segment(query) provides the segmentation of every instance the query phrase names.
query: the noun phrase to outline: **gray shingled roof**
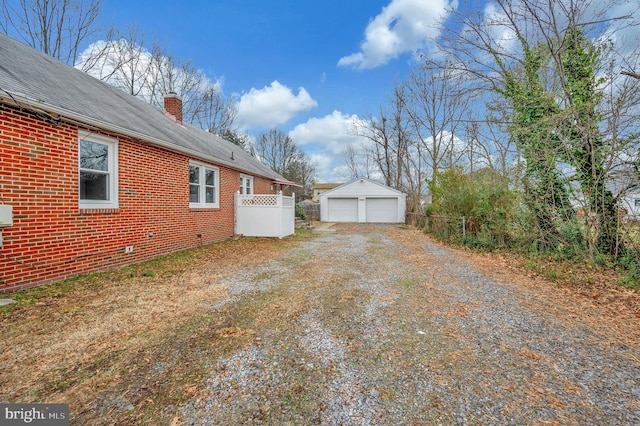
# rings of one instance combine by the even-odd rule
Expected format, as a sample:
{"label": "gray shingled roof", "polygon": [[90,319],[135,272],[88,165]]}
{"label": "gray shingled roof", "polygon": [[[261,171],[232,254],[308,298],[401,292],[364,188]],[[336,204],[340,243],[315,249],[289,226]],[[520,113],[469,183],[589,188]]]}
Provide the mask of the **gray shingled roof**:
{"label": "gray shingled roof", "polygon": [[234,144],[194,126],[187,124],[180,125],[165,116],[163,112],[141,100],[74,68],[60,62],[5,35],[0,33],[0,102],[9,102],[12,96],[24,107],[30,106],[102,128],[157,144],[254,175],[281,180],[285,179]]}

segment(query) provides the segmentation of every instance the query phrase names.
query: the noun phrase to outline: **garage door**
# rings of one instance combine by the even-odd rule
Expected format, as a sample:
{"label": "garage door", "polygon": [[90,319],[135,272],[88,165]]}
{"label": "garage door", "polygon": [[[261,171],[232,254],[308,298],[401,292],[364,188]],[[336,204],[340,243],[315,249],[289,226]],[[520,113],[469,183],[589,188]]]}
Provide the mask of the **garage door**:
{"label": "garage door", "polygon": [[328,198],[328,221],[333,222],[358,222],[358,198]]}
{"label": "garage door", "polygon": [[394,223],[398,222],[398,198],[366,198],[366,221],[370,223]]}

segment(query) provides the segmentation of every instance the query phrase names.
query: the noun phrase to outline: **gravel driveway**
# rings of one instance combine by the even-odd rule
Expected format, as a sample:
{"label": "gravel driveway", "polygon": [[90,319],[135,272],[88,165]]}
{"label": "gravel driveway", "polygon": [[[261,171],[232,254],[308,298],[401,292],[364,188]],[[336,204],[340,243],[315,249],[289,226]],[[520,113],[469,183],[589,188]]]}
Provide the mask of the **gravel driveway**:
{"label": "gravel driveway", "polygon": [[513,283],[491,280],[452,253],[432,243],[420,233],[396,226],[340,226],[337,232],[303,243],[271,263],[256,265],[223,280],[229,297],[218,303],[203,304],[218,315],[244,319],[220,332],[220,336],[251,335],[250,344],[224,358],[210,361],[207,380],[188,403],[178,408],[177,424],[206,425],[237,424],[315,424],[340,425],[461,424],[536,424],[625,425],[640,424],[640,364],[636,348],[608,339],[605,332],[591,330],[538,294],[535,288],[524,289]]}

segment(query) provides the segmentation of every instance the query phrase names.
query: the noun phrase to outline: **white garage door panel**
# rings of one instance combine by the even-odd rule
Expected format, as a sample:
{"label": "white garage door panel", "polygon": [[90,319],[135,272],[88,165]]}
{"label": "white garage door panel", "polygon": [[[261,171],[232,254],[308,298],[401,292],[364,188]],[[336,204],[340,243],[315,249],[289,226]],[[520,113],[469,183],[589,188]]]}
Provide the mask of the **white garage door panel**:
{"label": "white garage door panel", "polygon": [[366,198],[366,221],[370,223],[394,223],[398,222],[398,202],[397,198]]}
{"label": "white garage door panel", "polygon": [[328,221],[333,222],[358,222],[358,198],[328,198],[328,214],[329,218]]}

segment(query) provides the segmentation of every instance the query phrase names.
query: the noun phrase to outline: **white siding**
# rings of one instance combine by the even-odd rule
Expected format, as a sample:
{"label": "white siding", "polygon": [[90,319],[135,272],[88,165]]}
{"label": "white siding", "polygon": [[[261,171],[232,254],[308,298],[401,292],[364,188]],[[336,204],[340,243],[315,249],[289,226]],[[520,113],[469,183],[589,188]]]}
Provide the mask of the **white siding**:
{"label": "white siding", "polygon": [[261,194],[241,195],[238,191],[235,195],[235,233],[255,237],[276,237],[281,238],[294,234],[295,214],[295,196],[286,197],[281,194]]}
{"label": "white siding", "polygon": [[403,223],[405,219],[405,211],[406,195],[396,190],[365,178],[354,180],[324,193],[320,195],[321,213],[321,220],[333,222],[359,222],[382,223]]}
{"label": "white siding", "polygon": [[358,198],[328,198],[328,221],[333,222],[358,222]]}
{"label": "white siding", "polygon": [[364,196],[381,197],[404,195],[398,191],[367,179],[356,179],[356,180],[340,186],[320,195],[324,196],[329,193],[331,197],[360,197]]}
{"label": "white siding", "polygon": [[366,198],[366,222],[371,223],[394,223],[398,222],[398,198]]}

